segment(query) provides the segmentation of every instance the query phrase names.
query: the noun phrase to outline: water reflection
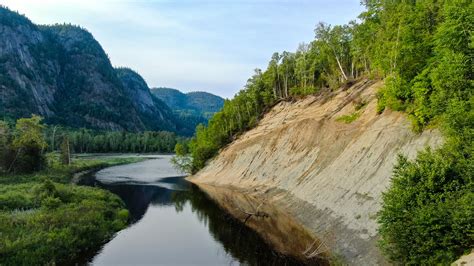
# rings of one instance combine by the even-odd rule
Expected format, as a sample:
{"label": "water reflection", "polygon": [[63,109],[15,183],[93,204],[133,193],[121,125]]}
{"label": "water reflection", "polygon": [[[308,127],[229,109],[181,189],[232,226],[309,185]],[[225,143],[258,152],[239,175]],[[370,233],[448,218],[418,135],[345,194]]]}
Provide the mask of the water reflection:
{"label": "water reflection", "polygon": [[[219,265],[228,264],[263,265],[302,265],[297,260],[281,255],[274,251],[253,231],[223,211],[197,187],[181,178],[165,178],[163,181],[173,185],[176,190],[156,186],[129,184],[106,184],[97,183],[97,185],[109,190],[122,198],[130,212],[133,224],[138,222],[139,226],[134,225],[120,234],[103,248],[92,260],[93,264],[135,263],[140,264],[183,264]],[[183,216],[178,219],[187,221],[185,226],[189,226],[200,233],[190,234],[189,230],[183,231],[175,219],[164,219],[158,215],[145,216],[149,209],[153,209],[152,213],[170,216],[170,215]],[[173,232],[163,239],[164,235],[156,235],[157,226]],[[142,219],[150,220],[152,218],[157,220],[152,223],[148,223]],[[197,236],[204,232],[208,237]],[[184,260],[178,256],[184,255],[188,258]],[[202,226],[197,226],[193,221],[197,221]],[[134,227],[142,227],[137,230],[130,230]],[[170,238],[178,239],[181,241],[174,241]],[[215,243],[204,243],[210,240]],[[143,246],[149,243],[153,246]],[[166,223],[170,220],[173,224]],[[174,212],[169,212],[170,208]],[[139,235],[139,240],[135,237]],[[124,232],[127,236],[123,236]]]}
{"label": "water reflection", "polygon": [[132,225],[118,233],[113,239],[94,254],[86,255],[82,262],[86,261],[94,265],[140,265],[144,264],[165,265],[232,265],[236,264],[251,265],[302,265],[300,261],[280,254],[274,251],[259,235],[225,212],[199,188],[180,177],[170,177],[139,184],[132,182],[126,183],[121,176],[119,183],[109,182],[105,183],[94,181],[94,185],[104,188],[116,194],[122,198],[130,212]]}
{"label": "water reflection", "polygon": [[150,205],[157,206],[172,206],[173,202],[174,194],[183,190],[187,190],[190,188],[191,184],[182,177],[172,177],[163,179],[162,179],[161,183],[170,184],[171,188],[166,188],[162,186],[158,186],[157,184],[152,185],[148,184],[142,185],[130,183],[108,184],[104,184],[98,181],[97,180],[95,185],[108,190],[119,196],[124,202],[130,213],[131,222],[134,223],[140,220],[146,212]]}

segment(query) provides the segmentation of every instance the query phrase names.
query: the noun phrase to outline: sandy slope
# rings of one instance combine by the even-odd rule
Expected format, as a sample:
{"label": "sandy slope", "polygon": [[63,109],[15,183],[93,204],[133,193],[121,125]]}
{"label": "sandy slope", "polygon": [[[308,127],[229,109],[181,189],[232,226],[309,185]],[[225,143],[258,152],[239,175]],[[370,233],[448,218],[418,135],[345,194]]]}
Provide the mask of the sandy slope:
{"label": "sandy slope", "polygon": [[[385,263],[376,246],[377,234],[377,224],[374,216],[380,208],[381,194],[389,186],[391,173],[398,154],[401,153],[413,158],[417,151],[427,146],[437,146],[443,141],[438,131],[427,130],[421,134],[416,134],[411,131],[409,122],[404,114],[387,110],[379,116],[376,112],[376,91],[383,83],[365,80],[357,83],[349,89],[344,89],[318,96],[310,96],[295,102],[282,102],[276,105],[261,121],[257,127],[245,133],[227,147],[200,172],[189,178],[194,183],[233,188],[247,194],[258,196],[283,208],[323,241],[328,243],[328,249],[351,263],[378,264]],[[358,101],[367,103],[359,111],[360,117],[352,123],[337,122],[337,117],[354,113]]]}

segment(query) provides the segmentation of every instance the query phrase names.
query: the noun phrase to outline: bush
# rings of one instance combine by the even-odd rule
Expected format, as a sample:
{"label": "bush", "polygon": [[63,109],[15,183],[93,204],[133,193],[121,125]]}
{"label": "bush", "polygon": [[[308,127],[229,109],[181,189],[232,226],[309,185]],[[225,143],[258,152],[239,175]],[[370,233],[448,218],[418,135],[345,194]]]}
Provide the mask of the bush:
{"label": "bush", "polygon": [[458,147],[454,147],[452,142],[448,142],[442,149],[436,151],[428,150],[420,152],[415,161],[409,161],[404,157],[400,157],[395,167],[392,186],[383,196],[382,210],[379,215],[380,233],[382,237],[381,246],[390,259],[398,261],[404,264],[428,264],[449,263],[453,261],[464,252],[474,248],[474,191],[473,172],[465,172],[473,162],[466,159]]}
{"label": "bush", "polygon": [[47,144],[44,138],[43,133],[44,126],[41,124],[42,118],[34,115],[30,118],[21,118],[16,121],[14,136],[11,143],[11,147],[15,155],[7,159],[7,165],[11,166],[7,170],[15,172],[29,173],[43,169],[46,164],[46,161],[43,152],[47,146]]}
{"label": "bush", "polygon": [[125,227],[128,219],[128,212],[119,198],[109,192],[94,188],[59,184],[47,180],[32,190],[33,183],[0,186],[0,265],[12,265],[63,264],[69,262],[82,252],[88,251],[107,240],[117,231]]}
{"label": "bush", "polygon": [[336,118],[336,121],[341,122],[348,124],[351,123],[359,118],[360,114],[359,112],[353,112],[352,114],[339,116],[340,117]]}
{"label": "bush", "polygon": [[385,85],[378,93],[378,101],[377,112],[380,113],[387,107],[393,110],[398,111],[405,111],[407,102],[411,97],[411,92],[409,84],[402,78],[398,75],[394,74],[385,78]]}

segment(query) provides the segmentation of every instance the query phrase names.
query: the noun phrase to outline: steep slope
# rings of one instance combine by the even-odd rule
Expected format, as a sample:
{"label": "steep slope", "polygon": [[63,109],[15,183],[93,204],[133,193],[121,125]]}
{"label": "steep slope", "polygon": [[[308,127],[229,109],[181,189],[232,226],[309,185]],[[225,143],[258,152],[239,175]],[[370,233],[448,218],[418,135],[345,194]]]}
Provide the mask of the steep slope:
{"label": "steep slope", "polygon": [[126,95],[131,101],[135,110],[137,111],[140,118],[146,128],[154,130],[176,130],[176,126],[173,122],[175,119],[170,108],[162,101],[152,95],[148,86],[143,78],[139,74],[128,68],[117,68],[116,71],[118,77],[122,82]]}
{"label": "steep slope", "polygon": [[[39,28],[23,16],[0,7],[0,46],[0,85],[2,96],[0,100],[0,107],[2,114],[7,113],[16,117],[29,115],[32,113],[38,113],[47,116],[53,115],[53,108],[54,94],[57,90],[57,80],[60,70],[59,61],[57,56],[52,56],[51,60],[45,60],[47,56],[49,47],[54,47],[53,41],[42,34]],[[37,75],[39,71],[43,75]]]}
{"label": "steep slope", "polygon": [[291,214],[323,243],[330,253],[339,255],[352,264],[371,265],[385,263],[376,245],[377,235],[377,224],[374,217],[380,208],[381,196],[389,185],[391,173],[398,154],[401,153],[413,158],[417,151],[428,145],[437,147],[442,141],[440,134],[436,131],[429,130],[417,135],[411,131],[409,122],[402,113],[387,111],[379,115],[376,112],[376,92],[382,83],[365,80],[357,83],[350,88],[308,97],[294,102],[281,102],[269,111],[259,123],[257,127],[243,134],[219,153],[205,168],[189,179],[200,186],[216,199],[222,198],[217,188],[232,188],[244,194],[261,199],[262,205],[273,204]]}
{"label": "steep slope", "polygon": [[2,116],[17,118],[38,114],[44,117],[48,123],[59,124],[74,127],[85,127],[98,129],[138,131],[156,129],[175,131],[176,127],[169,109],[164,103],[152,97],[144,88],[149,90],[141,77],[130,78],[129,82],[123,82],[112,65],[107,55],[100,45],[88,31],[79,27],[69,25],[37,26],[23,16],[0,6],[0,68],[0,86],[1,90],[0,109]]}
{"label": "steep slope", "polygon": [[[94,127],[106,129],[117,129],[140,130],[145,128],[130,99],[126,96],[122,84],[110,62],[108,57],[100,45],[89,32],[76,26],[64,25],[43,27],[45,33],[59,45],[56,52],[60,58],[60,71],[58,88],[54,96],[57,110],[54,117],[47,117],[50,122],[64,124],[76,127],[87,125]],[[39,70],[37,76],[43,76]]]}

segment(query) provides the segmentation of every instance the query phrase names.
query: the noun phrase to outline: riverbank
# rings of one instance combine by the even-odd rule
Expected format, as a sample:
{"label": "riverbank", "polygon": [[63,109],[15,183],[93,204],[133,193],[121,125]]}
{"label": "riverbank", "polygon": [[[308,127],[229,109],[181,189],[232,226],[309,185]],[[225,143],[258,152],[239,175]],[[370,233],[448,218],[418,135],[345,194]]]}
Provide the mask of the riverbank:
{"label": "riverbank", "polygon": [[[379,82],[363,80],[348,88],[315,96],[310,96],[294,102],[280,102],[265,115],[256,127],[244,133],[226,147],[199,172],[187,179],[199,186],[211,186],[230,189],[256,198],[260,201],[270,202],[294,218],[323,243],[332,243],[327,245],[328,253],[341,257],[349,264],[379,265],[388,263],[377,246],[378,234],[377,214],[380,210],[383,192],[389,187],[393,168],[400,153],[411,159],[415,158],[418,151],[428,146],[439,147],[443,140],[438,130],[427,130],[420,134],[415,133],[411,130],[409,121],[404,114],[387,110],[380,114],[377,113],[377,92],[383,84]],[[342,119],[348,117],[355,118],[350,120]]]}
{"label": "riverbank", "polygon": [[10,265],[41,264],[61,264],[72,260],[79,254],[92,249],[110,239],[115,233],[127,225],[129,214],[120,198],[110,192],[96,188],[77,186],[71,183],[74,178],[78,178],[78,174],[98,170],[110,166],[138,162],[144,158],[115,158],[111,157],[93,158],[74,158],[70,166],[61,165],[56,155],[48,155],[48,168],[38,173],[19,175],[4,175],[0,177],[0,264]]}

